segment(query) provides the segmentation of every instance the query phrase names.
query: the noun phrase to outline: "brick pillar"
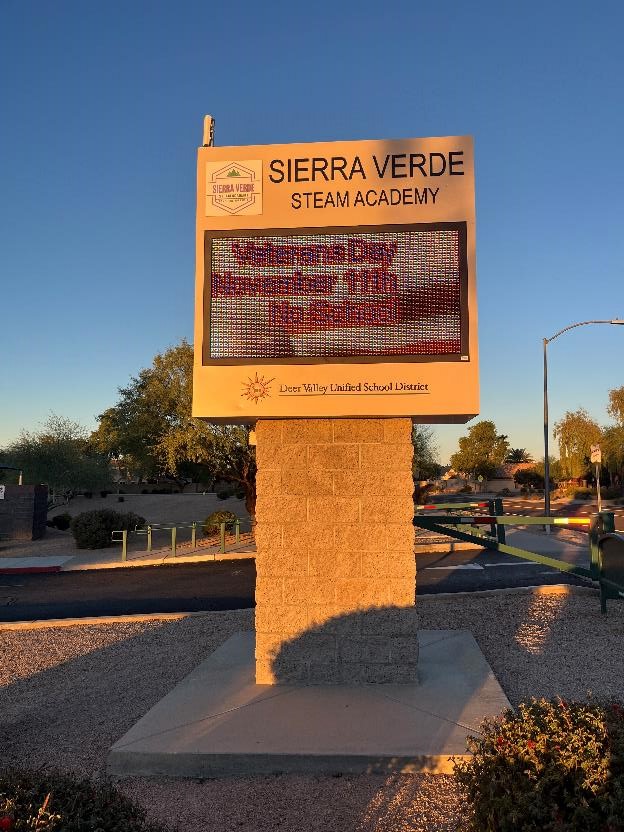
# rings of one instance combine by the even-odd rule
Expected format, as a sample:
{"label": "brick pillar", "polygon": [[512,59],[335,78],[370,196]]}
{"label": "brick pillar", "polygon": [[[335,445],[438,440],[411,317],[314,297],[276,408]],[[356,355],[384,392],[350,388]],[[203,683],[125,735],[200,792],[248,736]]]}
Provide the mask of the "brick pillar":
{"label": "brick pillar", "polygon": [[257,486],[256,682],[260,684],[345,684],[416,682],[418,647],[416,634],[411,419],[376,419],[260,420],[256,427],[258,475]]}

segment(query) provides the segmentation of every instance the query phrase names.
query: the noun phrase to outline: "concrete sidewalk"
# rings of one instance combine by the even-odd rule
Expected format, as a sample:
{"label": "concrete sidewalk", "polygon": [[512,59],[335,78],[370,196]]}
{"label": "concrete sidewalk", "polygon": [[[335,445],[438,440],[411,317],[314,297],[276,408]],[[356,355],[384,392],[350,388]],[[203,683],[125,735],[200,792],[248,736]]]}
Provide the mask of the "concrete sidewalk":
{"label": "concrete sidewalk", "polygon": [[221,553],[216,546],[207,547],[203,546],[189,551],[188,547],[180,547],[174,556],[169,548],[155,550],[151,552],[129,552],[126,561],[122,561],[119,546],[103,550],[82,550],[77,554],[70,553],[45,556],[31,556],[0,559],[0,574],[20,574],[129,568],[207,562],[255,557],[255,547],[253,543],[245,542],[237,546],[230,546],[225,553]]}
{"label": "concrete sidewalk", "polygon": [[[246,539],[238,545],[228,545],[225,553],[220,553],[218,545],[197,547],[192,550],[188,544],[181,544],[174,557],[170,548],[160,548],[151,552],[139,551],[129,552],[126,562],[121,560],[121,546],[98,550],[80,550],[78,554],[67,552],[44,556],[10,557],[0,558],[0,574],[36,573],[126,568],[196,563],[255,557],[255,542]],[[589,565],[588,543],[579,536],[579,542],[561,538],[555,534],[549,535],[516,529],[507,531],[507,539],[510,545],[578,565]]]}

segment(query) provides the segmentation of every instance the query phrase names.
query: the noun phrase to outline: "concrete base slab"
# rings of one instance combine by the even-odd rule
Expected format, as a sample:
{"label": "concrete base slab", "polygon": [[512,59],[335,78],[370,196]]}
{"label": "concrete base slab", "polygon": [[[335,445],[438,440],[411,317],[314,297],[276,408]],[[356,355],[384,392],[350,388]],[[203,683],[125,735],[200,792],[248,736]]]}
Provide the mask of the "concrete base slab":
{"label": "concrete base slab", "polygon": [[302,773],[421,772],[445,773],[452,770],[451,756],[466,757],[465,736],[476,731],[482,719],[510,705],[470,632],[456,630],[420,631],[419,684],[310,687],[255,685],[254,632],[236,633],[171,691],[112,747],[108,760],[109,772],[121,776],[213,777],[240,774]]}

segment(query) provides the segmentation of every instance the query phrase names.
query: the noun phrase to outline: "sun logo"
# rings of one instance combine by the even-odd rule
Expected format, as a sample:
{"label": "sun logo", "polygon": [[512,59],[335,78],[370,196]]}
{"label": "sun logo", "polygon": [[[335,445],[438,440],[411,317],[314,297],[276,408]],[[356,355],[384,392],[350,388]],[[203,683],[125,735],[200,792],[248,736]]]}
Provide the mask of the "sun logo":
{"label": "sun logo", "polygon": [[257,371],[254,378],[249,377],[248,381],[243,382],[243,391],[240,395],[245,397],[248,401],[252,401],[256,404],[264,398],[270,395],[270,385],[274,378],[266,379],[263,376],[259,377]]}

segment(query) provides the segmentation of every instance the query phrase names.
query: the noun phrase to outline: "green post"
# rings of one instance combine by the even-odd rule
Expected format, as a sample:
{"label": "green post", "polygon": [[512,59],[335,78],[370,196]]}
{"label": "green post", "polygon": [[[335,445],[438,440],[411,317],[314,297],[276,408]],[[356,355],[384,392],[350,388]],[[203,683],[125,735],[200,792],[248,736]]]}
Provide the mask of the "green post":
{"label": "green post", "polygon": [[123,529],[122,534],[122,562],[127,562],[127,541],[128,531]]}
{"label": "green post", "polygon": [[601,559],[599,545],[599,537],[604,534],[614,532],[615,530],[615,516],[613,512],[603,511],[593,516],[589,534],[590,562],[590,571],[591,575],[594,580],[599,580],[601,575]]}
{"label": "green post", "polygon": [[614,512],[608,511],[603,511],[598,514],[602,520],[602,534],[612,533],[616,531],[615,526],[615,516]]}
{"label": "green post", "polygon": [[177,534],[177,527],[171,527],[171,546],[172,556],[174,557],[176,556]]}
{"label": "green post", "polygon": [[152,550],[152,529],[151,525],[147,525],[147,552],[151,552]]}
{"label": "green post", "polygon": [[[497,514],[496,507],[496,500],[488,500],[488,511],[491,516],[495,516]],[[497,527],[495,522],[490,524],[490,528],[489,535],[494,538],[498,537],[497,536]]]}
{"label": "green post", "polygon": [[193,522],[191,528],[191,544],[192,548],[196,548],[196,529],[197,525],[196,522]]}
{"label": "green post", "polygon": [[590,566],[590,571],[591,575],[594,580],[599,580],[600,576],[600,553],[598,543],[598,538],[600,533],[601,519],[599,515],[594,515],[591,524],[589,531],[589,544]]}
{"label": "green post", "polygon": [[[506,535],[505,526],[500,523],[496,523],[496,536],[499,543],[506,544]],[[502,516],[504,512],[503,500],[501,498],[497,498],[493,501],[494,505],[494,516]]]}
{"label": "green post", "polygon": [[220,525],[220,549],[221,553],[225,553],[225,541],[226,525],[223,521]]}
{"label": "green post", "polygon": [[235,539],[237,546],[240,542],[240,520],[238,517],[235,522]]}

